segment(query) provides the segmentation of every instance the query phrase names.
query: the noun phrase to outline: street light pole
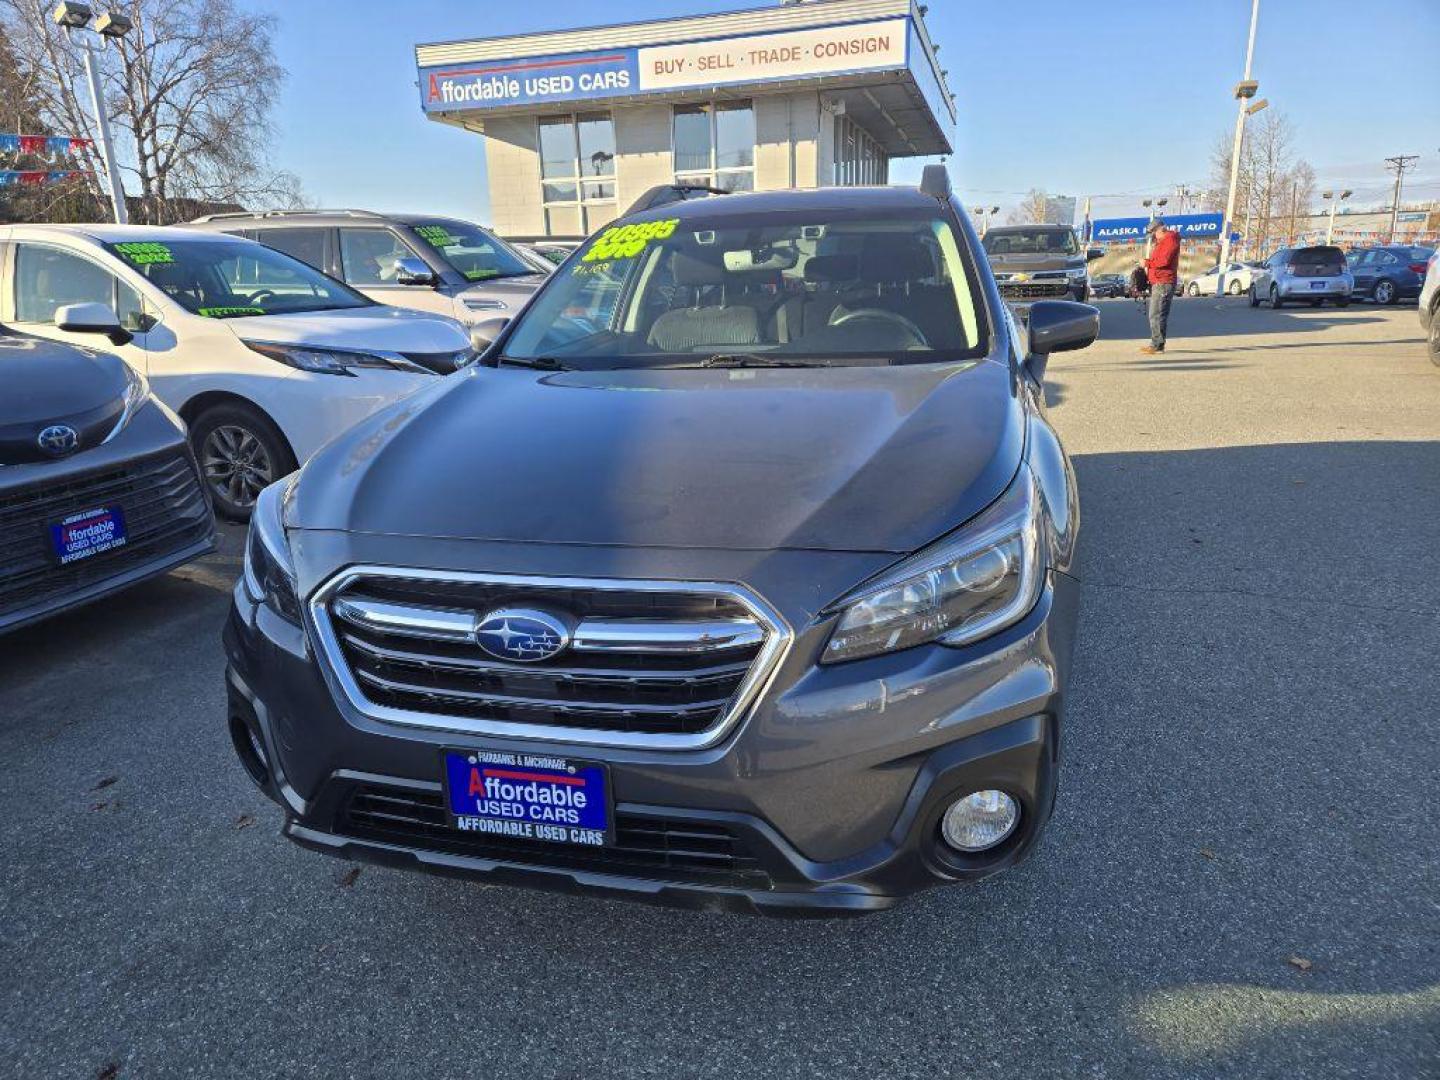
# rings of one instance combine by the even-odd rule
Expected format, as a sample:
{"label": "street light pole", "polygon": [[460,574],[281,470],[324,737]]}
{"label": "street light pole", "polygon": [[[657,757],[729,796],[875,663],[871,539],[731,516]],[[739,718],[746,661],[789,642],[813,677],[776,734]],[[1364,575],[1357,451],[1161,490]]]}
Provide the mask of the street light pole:
{"label": "street light pole", "polygon": [[96,120],[98,140],[116,223],[123,225],[128,223],[128,214],[122,182],[115,159],[109,123],[95,61],[95,48],[87,42],[81,41],[80,46],[84,54],[84,63]]}
{"label": "street light pole", "polygon": [[[129,222],[123,186],[115,157],[113,143],[96,63],[96,53],[111,40],[123,37],[132,27],[130,20],[123,15],[112,12],[102,15],[92,29],[89,24],[95,16],[89,6],[76,0],[61,0],[52,14],[53,21],[63,29],[68,42],[79,47],[83,53],[83,61],[95,117],[99,146],[116,223],[123,225]],[[98,46],[76,35],[92,32],[100,41]]]}
{"label": "street light pole", "polygon": [[1341,201],[1347,199],[1354,193],[1350,190],[1346,189],[1338,193],[1331,191],[1322,191],[1322,198],[1331,202],[1325,242],[1327,246],[1332,245],[1335,218],[1338,205]]}
{"label": "street light pole", "polygon": [[1222,238],[1219,269],[1217,276],[1217,295],[1224,295],[1226,286],[1225,275],[1229,263],[1231,222],[1234,210],[1247,101],[1258,88],[1251,80],[1251,74],[1260,0],[1252,0],[1252,8],[1243,78],[1234,90],[1237,98],[1237,114],[1235,123],[1225,216],[1222,222]]}

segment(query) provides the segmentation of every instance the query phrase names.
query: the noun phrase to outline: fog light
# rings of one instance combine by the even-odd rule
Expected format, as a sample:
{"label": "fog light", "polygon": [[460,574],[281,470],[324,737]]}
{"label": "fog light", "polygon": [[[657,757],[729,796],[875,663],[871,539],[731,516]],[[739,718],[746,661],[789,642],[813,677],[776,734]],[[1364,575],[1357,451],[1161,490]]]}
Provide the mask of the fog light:
{"label": "fog light", "polygon": [[994,847],[1007,838],[1014,830],[1020,819],[1020,808],[1015,799],[1000,790],[982,790],[967,795],[953,803],[946,812],[942,821],[942,835],[949,845],[962,852],[975,853]]}

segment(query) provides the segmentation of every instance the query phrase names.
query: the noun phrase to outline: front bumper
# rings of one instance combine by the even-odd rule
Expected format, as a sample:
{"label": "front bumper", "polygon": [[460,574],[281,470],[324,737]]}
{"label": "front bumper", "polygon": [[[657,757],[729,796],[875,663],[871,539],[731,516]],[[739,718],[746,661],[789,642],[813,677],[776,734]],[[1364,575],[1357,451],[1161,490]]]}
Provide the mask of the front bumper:
{"label": "front bumper", "polygon": [[[0,535],[6,538],[0,553],[0,634],[77,607],[166,572],[213,551],[215,544],[214,518],[181,422],[156,401],[137,411],[129,425],[112,441],[58,461],[5,467],[0,483]],[[117,505],[126,516],[127,544],[62,567],[49,549],[49,526],[70,513]]]}
{"label": "front bumper", "polygon": [[[1038,606],[1022,623],[982,644],[957,650],[931,646],[830,668],[786,665],[765,696],[721,745],[697,751],[611,750],[401,729],[354,715],[329,690],[303,632],[252,602],[239,585],[226,632],[229,720],[238,749],[258,745],[265,756],[251,776],[285,811],[284,834],[303,846],[345,858],[510,884],[675,905],[780,914],[846,915],[879,911],[928,886],[981,878],[1019,862],[1032,850],[1050,815],[1055,795],[1064,692],[1078,604],[1078,584],[1066,575],[1053,574]],[[568,754],[609,764],[618,838],[613,848],[583,850],[458,832],[445,825],[437,752],[444,746]],[[1022,805],[1021,825],[1002,845],[978,856],[961,856],[940,844],[938,822],[946,806],[963,794],[994,786],[1009,791]]]}

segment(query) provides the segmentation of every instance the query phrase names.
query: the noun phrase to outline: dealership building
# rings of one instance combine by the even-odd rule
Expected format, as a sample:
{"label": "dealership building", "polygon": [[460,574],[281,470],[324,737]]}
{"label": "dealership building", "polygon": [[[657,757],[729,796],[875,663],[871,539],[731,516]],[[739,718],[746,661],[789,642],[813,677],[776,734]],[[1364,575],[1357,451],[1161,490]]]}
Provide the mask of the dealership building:
{"label": "dealership building", "polygon": [[427,118],[484,137],[493,227],[504,235],[571,237],[586,234],[614,218],[650,187],[679,181],[737,191],[887,183],[891,158],[952,153],[955,104],[923,20],[926,8],[909,0],[802,0],[729,13],[416,46],[420,104]]}

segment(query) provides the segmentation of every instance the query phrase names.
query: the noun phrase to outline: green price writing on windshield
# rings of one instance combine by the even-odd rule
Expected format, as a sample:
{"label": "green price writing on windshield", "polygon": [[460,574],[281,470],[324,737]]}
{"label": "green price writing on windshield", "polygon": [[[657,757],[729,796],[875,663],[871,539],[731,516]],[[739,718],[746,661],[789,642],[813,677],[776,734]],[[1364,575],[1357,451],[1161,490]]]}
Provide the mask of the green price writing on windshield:
{"label": "green price writing on windshield", "polygon": [[265,315],[263,308],[239,306],[219,306],[217,307],[202,307],[197,309],[197,313],[202,316],[212,318],[222,318],[247,315]]}
{"label": "green price writing on windshield", "polygon": [[606,261],[618,258],[630,258],[639,254],[651,241],[671,237],[678,225],[680,219],[666,219],[652,222],[615,226],[608,229],[596,240],[590,249],[582,258],[582,262]]}
{"label": "green price writing on windshield", "polygon": [[450,233],[443,226],[433,225],[417,226],[415,232],[428,243],[437,249],[460,244],[462,240]]}
{"label": "green price writing on windshield", "polygon": [[174,263],[174,257],[170,248],[165,244],[154,242],[127,242],[114,244],[114,250],[133,264],[137,266]]}

